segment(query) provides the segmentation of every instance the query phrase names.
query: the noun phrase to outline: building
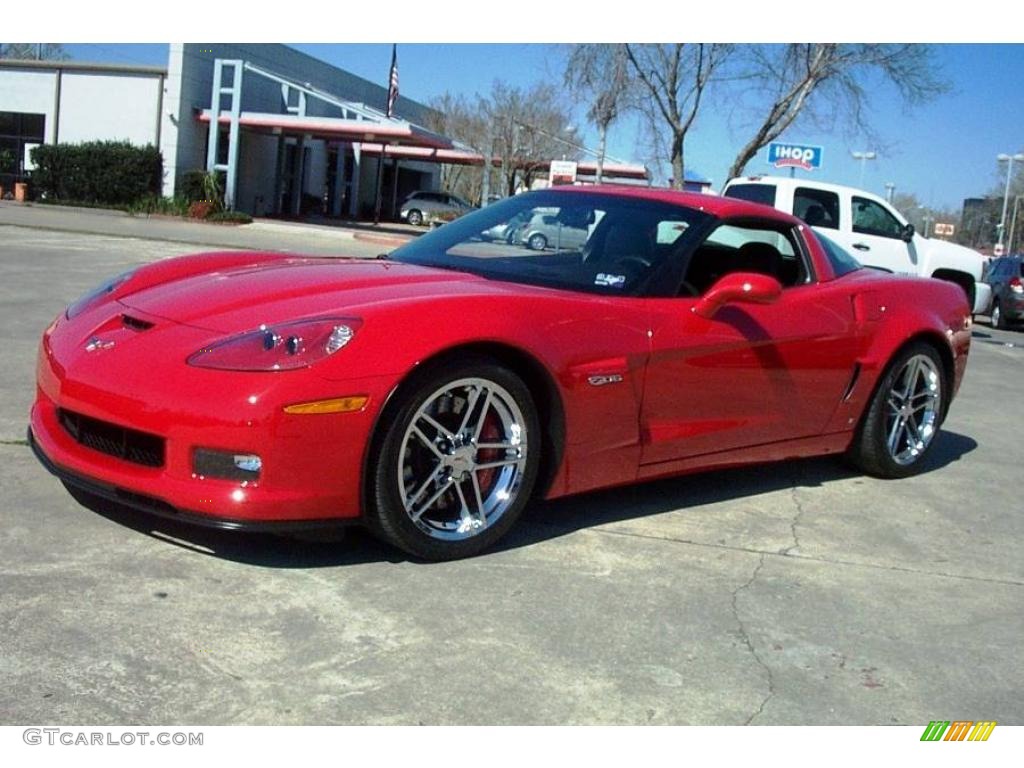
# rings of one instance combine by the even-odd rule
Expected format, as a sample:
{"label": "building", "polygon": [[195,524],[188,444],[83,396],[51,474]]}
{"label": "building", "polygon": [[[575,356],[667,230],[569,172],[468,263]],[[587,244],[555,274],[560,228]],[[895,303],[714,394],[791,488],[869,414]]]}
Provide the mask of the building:
{"label": "building", "polygon": [[[377,158],[362,154],[362,144],[382,141],[419,149],[450,148],[453,143],[421,126],[432,119],[431,108],[399,95],[391,119],[385,115],[387,89],[280,44],[171,44],[167,68],[84,64],[72,62],[0,61],[0,151],[7,149],[14,158],[14,168],[3,168],[12,179],[32,169],[28,153],[39,143],[121,140],[160,147],[165,167],[164,195],[173,196],[186,172],[217,166],[227,177],[228,194],[233,207],[258,215],[297,215],[311,213],[356,216],[372,213],[378,179]],[[403,158],[385,162],[381,182],[386,204],[418,189],[436,189],[440,171],[436,161]],[[210,127],[215,99],[219,100],[218,133],[211,142]]]}
{"label": "building", "polygon": [[[188,172],[215,170],[223,175],[228,206],[258,216],[324,216],[365,218],[373,216],[379,192],[384,217],[393,216],[400,202],[412,191],[438,189],[442,164],[483,164],[485,158],[426,128],[441,117],[435,110],[401,95],[387,115],[388,89],[281,44],[171,44],[166,68],[41,61],[0,61],[0,156],[10,167],[0,167],[0,184],[5,187],[31,170],[30,150],[41,143],[123,140],[139,145],[152,144],[160,148],[164,163],[164,196],[174,196]],[[606,166],[606,176],[645,182],[648,174],[643,166]]]}

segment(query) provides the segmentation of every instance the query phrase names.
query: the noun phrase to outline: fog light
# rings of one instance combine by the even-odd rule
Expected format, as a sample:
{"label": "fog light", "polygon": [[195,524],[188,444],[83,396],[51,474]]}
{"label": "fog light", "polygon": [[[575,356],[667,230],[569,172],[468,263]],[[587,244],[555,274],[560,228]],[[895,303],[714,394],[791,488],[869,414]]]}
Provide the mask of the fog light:
{"label": "fog light", "polygon": [[262,467],[262,462],[260,456],[253,454],[240,454],[197,447],[194,451],[193,460],[193,473],[200,476],[234,480],[251,481],[258,480]]}

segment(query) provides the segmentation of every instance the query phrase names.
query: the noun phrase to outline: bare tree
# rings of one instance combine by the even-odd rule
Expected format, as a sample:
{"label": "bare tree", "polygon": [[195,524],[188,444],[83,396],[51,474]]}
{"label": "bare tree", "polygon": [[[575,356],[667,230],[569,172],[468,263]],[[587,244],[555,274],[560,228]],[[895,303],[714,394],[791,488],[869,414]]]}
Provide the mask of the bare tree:
{"label": "bare tree", "polygon": [[[894,85],[907,103],[919,103],[935,97],[947,89],[938,74],[931,47],[918,44],[830,44],[757,45],[746,48],[747,70],[742,76],[754,83],[760,95],[768,94],[769,100],[764,117],[737,155],[728,173],[728,178],[738,177],[758,151],[776,139],[804,113],[816,117],[845,118],[853,129],[868,130],[866,115],[869,105],[867,78],[880,75]],[[757,107],[761,111],[766,106],[762,101]]]}
{"label": "bare tree", "polygon": [[705,93],[734,49],[732,45],[714,44],[625,44],[625,53],[638,82],[639,105],[656,139],[660,140],[662,135],[659,128],[668,128],[665,136],[667,153],[672,169],[672,185],[676,188],[683,188],[685,138],[699,112]]}
{"label": "bare tree", "polygon": [[[453,139],[477,153],[485,156],[490,150],[487,139],[488,127],[480,100],[472,101],[463,96],[446,92],[431,101],[431,105],[436,111],[427,121],[426,127],[438,133]],[[482,169],[464,165],[444,164],[441,168],[441,186],[443,190],[456,194],[468,200],[480,199],[482,186]]]}
{"label": "bare tree", "polygon": [[[568,107],[555,88],[548,84],[537,84],[526,90],[496,80],[488,97],[477,96],[474,101],[447,93],[433,100],[431,104],[440,114],[427,127],[454,139],[485,158],[496,157],[500,159],[502,187],[508,195],[514,194],[520,185],[529,187],[536,175],[553,157],[577,157],[574,134],[567,128],[570,118]],[[479,200],[482,196],[483,169],[448,165],[442,169],[442,183],[445,188],[471,200]]]}
{"label": "bare tree", "polygon": [[9,43],[0,45],[0,59],[37,60],[66,60],[70,58],[62,44],[44,43]]}
{"label": "bare tree", "polygon": [[630,82],[626,48],[623,44],[582,44],[573,46],[566,66],[565,83],[571,90],[590,101],[587,117],[597,126],[599,138],[596,174],[596,182],[601,184],[606,152],[608,129],[622,111]]}
{"label": "bare tree", "polygon": [[558,157],[576,159],[578,155],[575,135],[569,125],[571,117],[567,102],[551,84],[538,83],[525,90],[496,81],[486,105],[496,151],[501,159],[506,194],[513,195],[520,185],[529,188],[537,174],[549,161]]}

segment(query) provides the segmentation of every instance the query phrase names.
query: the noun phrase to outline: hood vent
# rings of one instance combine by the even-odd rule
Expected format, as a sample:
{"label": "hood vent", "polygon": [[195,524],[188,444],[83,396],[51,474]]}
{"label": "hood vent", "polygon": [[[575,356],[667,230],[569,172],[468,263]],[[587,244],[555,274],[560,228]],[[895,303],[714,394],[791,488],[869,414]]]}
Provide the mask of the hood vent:
{"label": "hood vent", "polygon": [[122,314],[122,323],[124,327],[137,331],[144,331],[153,327],[154,323],[131,316],[127,314]]}

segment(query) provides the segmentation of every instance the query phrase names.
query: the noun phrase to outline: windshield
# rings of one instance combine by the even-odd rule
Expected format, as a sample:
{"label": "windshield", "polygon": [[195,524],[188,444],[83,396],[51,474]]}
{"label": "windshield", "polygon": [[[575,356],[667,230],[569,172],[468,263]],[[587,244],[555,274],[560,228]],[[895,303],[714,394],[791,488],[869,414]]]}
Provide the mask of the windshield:
{"label": "windshield", "polygon": [[394,251],[389,257],[400,262],[466,271],[490,278],[595,293],[621,295],[641,295],[665,266],[678,263],[680,257],[697,238],[711,217],[699,211],[641,199],[574,191],[543,191],[520,194],[464,216]]}

